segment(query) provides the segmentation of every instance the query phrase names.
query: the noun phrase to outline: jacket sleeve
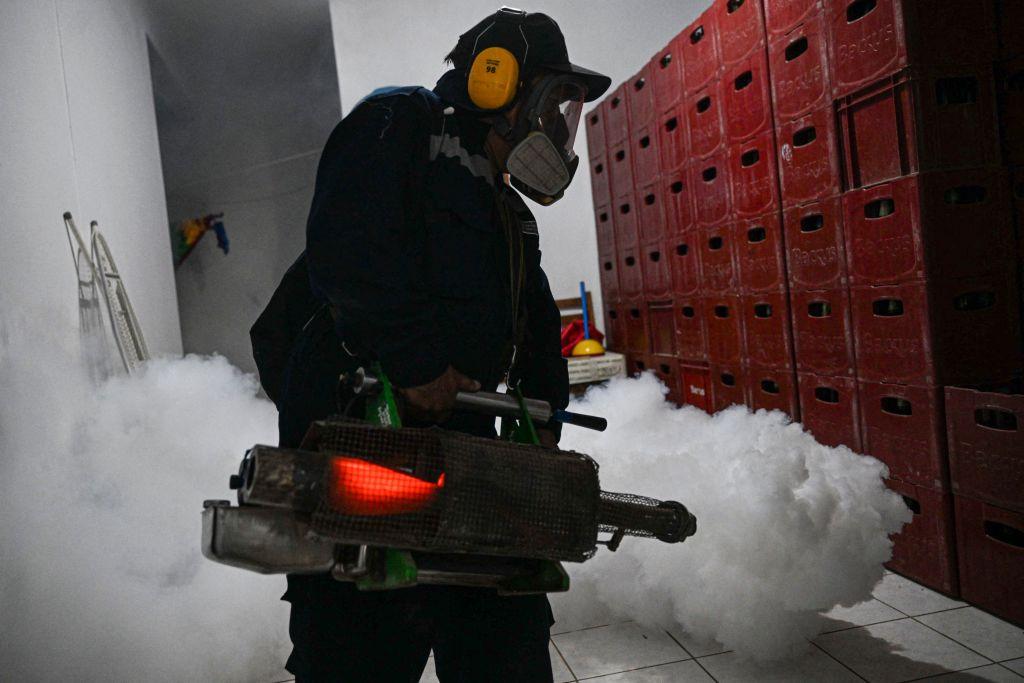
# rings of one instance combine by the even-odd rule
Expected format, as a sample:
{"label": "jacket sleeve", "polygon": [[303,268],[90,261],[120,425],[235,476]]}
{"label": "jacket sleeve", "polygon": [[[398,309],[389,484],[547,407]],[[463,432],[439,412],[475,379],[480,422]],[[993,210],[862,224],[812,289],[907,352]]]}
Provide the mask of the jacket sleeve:
{"label": "jacket sleeve", "polygon": [[449,364],[444,341],[436,325],[436,305],[424,283],[423,246],[426,240],[420,189],[427,162],[430,127],[430,113],[404,95],[359,104],[334,130],[320,159],[313,201],[307,224],[306,243],[310,282],[314,293],[334,306],[339,337],[376,356],[395,385],[406,387],[422,385],[441,375]]}
{"label": "jacket sleeve", "polygon": [[[561,356],[561,318],[544,272],[538,262],[527,274],[524,295],[527,317],[527,327],[524,343],[524,357],[521,372],[521,387],[525,396],[546,400],[556,409],[564,409],[569,403],[569,384],[566,360]],[[559,437],[562,426],[558,423],[552,423],[549,428]]]}

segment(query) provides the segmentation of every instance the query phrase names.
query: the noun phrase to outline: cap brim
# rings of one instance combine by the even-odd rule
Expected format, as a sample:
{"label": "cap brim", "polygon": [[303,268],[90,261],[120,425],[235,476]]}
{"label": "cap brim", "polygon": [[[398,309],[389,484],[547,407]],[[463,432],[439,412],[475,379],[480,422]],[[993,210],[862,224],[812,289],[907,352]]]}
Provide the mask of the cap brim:
{"label": "cap brim", "polygon": [[568,74],[579,77],[586,87],[587,93],[585,98],[585,102],[591,102],[599,98],[607,91],[611,84],[611,78],[593,71],[570,63],[564,64],[543,64],[542,68],[561,73]]}

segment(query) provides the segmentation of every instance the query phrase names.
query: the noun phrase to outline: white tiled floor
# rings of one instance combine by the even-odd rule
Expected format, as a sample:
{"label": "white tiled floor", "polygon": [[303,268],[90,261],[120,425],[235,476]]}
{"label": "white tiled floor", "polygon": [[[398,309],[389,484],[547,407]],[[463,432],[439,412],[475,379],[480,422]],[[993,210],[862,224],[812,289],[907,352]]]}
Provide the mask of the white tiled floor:
{"label": "white tiled floor", "polygon": [[[874,599],[849,608],[837,608],[828,613],[829,627],[808,645],[808,650],[799,656],[769,666],[745,660],[716,643],[699,643],[679,629],[662,631],[591,615],[579,622],[555,624],[550,651],[555,683],[594,681],[598,683],[740,683],[747,681],[797,683],[864,681],[884,683],[924,680],[954,683],[993,681],[1024,683],[1024,631],[964,603],[950,599],[895,574],[888,573],[874,591]],[[424,683],[435,681],[432,658],[422,679]],[[557,618],[558,601],[554,601]]]}

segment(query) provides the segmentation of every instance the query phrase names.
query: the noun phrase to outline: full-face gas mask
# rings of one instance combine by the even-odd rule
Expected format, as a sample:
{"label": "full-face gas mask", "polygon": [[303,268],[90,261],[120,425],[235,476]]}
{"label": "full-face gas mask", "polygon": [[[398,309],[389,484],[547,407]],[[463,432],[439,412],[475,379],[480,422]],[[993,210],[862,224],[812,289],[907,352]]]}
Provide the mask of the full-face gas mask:
{"label": "full-face gas mask", "polygon": [[499,133],[513,146],[507,158],[507,167],[513,187],[537,203],[549,205],[560,199],[571,182],[579,164],[579,160],[573,149],[587,90],[577,78],[561,74],[545,76],[532,87],[518,112],[515,126]]}

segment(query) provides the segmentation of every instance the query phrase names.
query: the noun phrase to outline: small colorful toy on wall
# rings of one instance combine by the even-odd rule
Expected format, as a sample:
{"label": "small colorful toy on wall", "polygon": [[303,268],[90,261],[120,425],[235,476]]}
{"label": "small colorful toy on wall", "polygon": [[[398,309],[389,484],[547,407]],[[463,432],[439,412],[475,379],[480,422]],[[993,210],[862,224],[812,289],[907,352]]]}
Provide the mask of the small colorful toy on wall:
{"label": "small colorful toy on wall", "polygon": [[171,225],[171,235],[173,255],[175,268],[179,267],[189,255],[206,232],[212,230],[217,238],[217,246],[227,255],[229,251],[229,240],[222,221],[223,213],[217,214],[208,214],[202,217],[188,219],[176,225]]}

